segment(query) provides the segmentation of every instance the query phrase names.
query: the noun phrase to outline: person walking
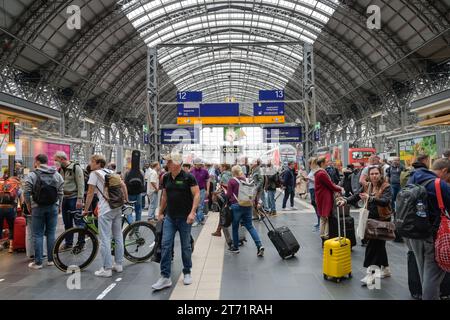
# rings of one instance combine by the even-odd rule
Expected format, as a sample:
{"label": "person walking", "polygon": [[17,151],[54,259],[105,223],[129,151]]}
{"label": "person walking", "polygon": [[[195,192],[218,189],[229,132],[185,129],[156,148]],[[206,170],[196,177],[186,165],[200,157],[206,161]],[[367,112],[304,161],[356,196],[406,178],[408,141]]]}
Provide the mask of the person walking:
{"label": "person walking", "polygon": [[[77,162],[69,160],[67,154],[63,151],[57,151],[54,156],[54,160],[58,165],[60,169],[58,171],[64,179],[64,196],[62,204],[62,216],[65,230],[71,229],[75,226],[80,227],[84,227],[84,222],[80,214],[75,213],[80,213],[83,207],[83,203],[85,191],[84,174],[83,170]],[[64,244],[61,249],[66,250],[72,248],[73,244],[73,234],[66,236]],[[82,235],[78,240],[77,246],[84,246],[85,240]]]}
{"label": "person walking", "polygon": [[0,179],[0,237],[1,235],[1,230],[3,230],[4,222],[5,220],[7,223],[9,232],[8,236],[9,242],[9,248],[8,252],[13,254],[14,250],[14,246],[13,242],[14,236],[14,225],[15,219],[17,215],[17,208],[19,203],[23,203],[23,194],[21,188],[21,184],[19,178],[16,176],[9,176],[9,171],[7,168],[4,172],[2,179]]}
{"label": "person walking", "polygon": [[146,190],[149,200],[148,220],[155,220],[155,214],[158,203],[159,180],[158,174],[160,169],[159,162],[155,161],[149,167],[146,172],[147,186],[147,190]]}
{"label": "person walking", "polygon": [[329,175],[325,169],[327,165],[327,161],[326,157],[319,157],[317,161],[318,168],[314,175],[314,183],[315,195],[317,210],[320,216],[320,236],[322,240],[322,246],[325,241],[329,239],[329,217],[331,216],[334,205],[334,193],[343,193],[343,188],[340,187],[333,183]]}
{"label": "person walking", "polygon": [[279,173],[273,168],[271,163],[269,162],[267,165],[267,170],[269,175],[267,179],[265,187],[265,191],[267,192],[268,208],[270,212],[270,215],[275,216],[277,215],[276,206],[276,201],[275,197],[277,186],[278,188],[281,184]]}
{"label": "person walking", "polygon": [[[102,265],[100,269],[93,274],[99,277],[112,277],[113,270],[119,273],[123,271],[124,247],[122,229],[122,207],[111,208],[109,196],[106,192],[105,187],[107,176],[110,181],[114,178],[120,187],[119,195],[117,201],[121,201],[124,203],[128,199],[127,188],[125,184],[121,179],[119,175],[106,168],[106,159],[101,155],[93,155],[90,160],[90,165],[91,171],[88,182],[88,191],[83,213],[85,215],[89,214],[89,210],[95,193],[97,193],[99,199],[98,220],[98,224],[100,240],[100,250],[102,258]],[[113,237],[115,244],[114,265],[112,261],[111,246],[111,240]]]}
{"label": "person walking", "polygon": [[[359,193],[347,198],[338,201],[338,206],[344,206],[347,204],[355,204],[362,200],[367,202],[367,208],[369,212],[369,219],[373,219],[381,221],[390,221],[392,212],[391,207],[391,203],[392,197],[391,188],[388,182],[384,179],[382,167],[377,165],[368,167],[368,181],[362,188]],[[367,243],[364,262],[364,268],[367,268],[367,275],[360,281],[365,285],[371,284],[376,280],[372,276],[372,270],[368,267],[377,266],[381,269],[381,278],[385,278],[391,276],[386,248],[386,240],[370,239]]]}
{"label": "person walking", "polygon": [[[229,164],[222,164],[220,167],[220,171],[219,188],[218,193],[226,194],[228,183],[231,178],[232,180],[231,167]],[[220,224],[220,220],[218,226],[214,233],[212,233],[212,236],[221,237],[221,233],[222,227]]]}
{"label": "person walking", "polygon": [[264,257],[264,248],[257,232],[252,223],[252,206],[241,206],[238,201],[240,183],[246,181],[246,178],[242,170],[241,166],[237,165],[232,168],[232,171],[233,178],[229,180],[227,190],[227,196],[232,212],[232,230],[233,246],[228,250],[231,252],[236,254],[240,252],[239,247],[239,227],[242,221],[243,226],[248,230],[257,248],[257,257]]}
{"label": "person walking", "polygon": [[47,266],[53,266],[53,248],[55,241],[58,212],[61,213],[64,193],[64,181],[62,176],[54,169],[48,166],[48,157],[44,154],[40,154],[35,157],[34,166],[36,170],[29,174],[25,181],[24,192],[25,201],[28,209],[32,216],[32,225],[34,241],[34,261],[27,266],[32,269],[42,269],[43,265],[43,238],[45,233],[47,240]]}
{"label": "person walking", "polygon": [[197,211],[196,220],[191,227],[195,227],[201,224],[205,224],[204,209],[204,202],[207,195],[209,195],[210,181],[210,177],[208,171],[203,167],[204,162],[199,158],[195,158],[193,162],[195,167],[191,170],[191,174],[195,177],[200,191],[200,203],[198,204]]}
{"label": "person walking", "polygon": [[291,208],[290,210],[296,210],[298,209],[294,206],[295,190],[295,186],[296,180],[294,174],[294,167],[295,163],[292,161],[290,161],[287,168],[283,174],[283,182],[284,196],[283,200],[282,209],[283,211],[287,211],[289,209],[286,208],[287,202],[290,196],[290,202]]}
{"label": "person walking", "polygon": [[142,193],[145,192],[144,172],[140,168],[140,155],[139,151],[133,151],[131,165],[131,169],[126,172],[124,177],[124,181],[127,188],[128,201],[134,201],[135,213],[135,221],[141,221],[142,211]]}
{"label": "person walking", "polygon": [[191,274],[192,264],[191,227],[195,220],[196,212],[199,205],[200,197],[200,190],[195,177],[191,174],[181,170],[182,158],[180,154],[170,154],[165,157],[170,172],[164,176],[162,186],[162,195],[158,218],[159,221],[164,221],[163,225],[160,268],[161,268],[161,278],[151,287],[155,290],[161,290],[172,286],[172,282],[170,278],[171,274],[172,255],[175,235],[178,230],[180,237],[184,279],[183,282],[186,286],[192,284],[192,279]]}

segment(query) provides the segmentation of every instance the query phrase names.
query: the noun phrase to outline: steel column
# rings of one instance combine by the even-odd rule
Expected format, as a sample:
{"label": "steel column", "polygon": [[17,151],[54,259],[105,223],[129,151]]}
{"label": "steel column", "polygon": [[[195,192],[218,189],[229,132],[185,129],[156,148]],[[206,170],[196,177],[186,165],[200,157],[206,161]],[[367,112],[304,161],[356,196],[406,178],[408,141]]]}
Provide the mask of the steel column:
{"label": "steel column", "polygon": [[305,111],[305,120],[304,118],[305,126],[305,158],[307,159],[313,155],[315,151],[315,144],[313,134],[316,123],[316,108],[315,85],[314,60],[313,45],[309,43],[305,43],[303,49],[303,62],[304,72],[303,87],[303,91]]}
{"label": "steel column", "polygon": [[149,145],[150,149],[149,156],[151,160],[156,161],[159,159],[159,148],[158,133],[159,129],[158,102],[158,91],[157,60],[158,62],[157,53],[157,47],[148,48],[147,63],[147,114],[148,118],[147,121],[149,128],[153,128],[150,138],[150,143]]}

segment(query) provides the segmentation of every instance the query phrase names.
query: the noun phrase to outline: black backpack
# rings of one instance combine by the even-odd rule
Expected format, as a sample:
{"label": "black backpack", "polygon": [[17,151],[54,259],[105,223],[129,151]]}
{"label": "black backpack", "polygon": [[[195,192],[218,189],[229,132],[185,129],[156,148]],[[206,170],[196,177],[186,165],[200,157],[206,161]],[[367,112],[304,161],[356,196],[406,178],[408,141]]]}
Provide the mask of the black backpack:
{"label": "black backpack", "polygon": [[421,184],[410,184],[404,187],[398,194],[396,200],[396,211],[395,220],[396,228],[399,234],[400,235],[405,238],[418,239],[427,239],[432,233],[432,226],[428,217],[421,217],[417,215],[417,203],[422,202],[426,209],[428,205],[428,194],[426,188],[427,185],[436,179],[430,179]]}
{"label": "black backpack", "polygon": [[126,176],[125,182],[127,187],[128,193],[128,194],[133,195],[142,194],[145,190],[144,180],[144,176],[142,174],[139,170],[130,170]]}
{"label": "black backpack", "polygon": [[35,172],[37,178],[35,183],[33,187],[32,193],[33,201],[42,206],[47,205],[52,205],[56,203],[58,199],[58,191],[57,180],[54,173],[43,172],[37,169]]}

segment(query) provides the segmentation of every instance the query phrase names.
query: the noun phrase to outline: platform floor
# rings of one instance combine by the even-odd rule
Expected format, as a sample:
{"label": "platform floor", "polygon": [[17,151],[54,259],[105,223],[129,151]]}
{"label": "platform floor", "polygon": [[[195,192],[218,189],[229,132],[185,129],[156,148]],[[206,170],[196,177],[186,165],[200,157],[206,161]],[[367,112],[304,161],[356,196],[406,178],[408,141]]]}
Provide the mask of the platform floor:
{"label": "platform floor", "polygon": [[[248,241],[237,256],[227,252],[224,237],[212,237],[211,232],[215,231],[218,221],[218,213],[210,212],[206,224],[202,227],[193,228],[193,234],[196,239],[192,273],[194,284],[185,287],[182,282],[182,267],[178,236],[176,240],[175,257],[173,265],[172,280],[174,284],[171,288],[158,292],[152,292],[151,285],[159,278],[159,264],[151,262],[136,264],[126,261],[123,274],[113,274],[113,278],[98,278],[92,273],[100,267],[99,256],[81,275],[81,289],[69,290],[66,283],[70,277],[54,267],[45,267],[40,270],[30,270],[27,266],[29,261],[23,253],[9,254],[5,251],[0,252],[0,299],[34,299],[91,300],[100,299],[111,300],[118,299],[145,300],[190,299],[212,300],[221,299],[244,300],[258,299],[265,300],[287,300],[296,299],[319,300],[411,300],[407,286],[406,259],[407,247],[403,244],[388,242],[387,247],[389,260],[393,277],[381,280],[381,290],[372,290],[362,287],[359,280],[364,276],[362,268],[365,248],[358,244],[352,252],[353,279],[337,284],[323,279],[322,270],[322,250],[319,235],[312,227],[317,220],[311,206],[304,201],[296,199],[297,211],[281,212],[272,220],[276,226],[288,225],[300,242],[301,248],[296,258],[285,260],[280,258],[267,236],[267,231],[262,222],[254,222],[265,247],[265,257],[260,259],[256,255],[256,248],[249,234],[247,234]],[[351,211],[357,223],[359,211]],[[281,209],[281,198],[276,205]]]}

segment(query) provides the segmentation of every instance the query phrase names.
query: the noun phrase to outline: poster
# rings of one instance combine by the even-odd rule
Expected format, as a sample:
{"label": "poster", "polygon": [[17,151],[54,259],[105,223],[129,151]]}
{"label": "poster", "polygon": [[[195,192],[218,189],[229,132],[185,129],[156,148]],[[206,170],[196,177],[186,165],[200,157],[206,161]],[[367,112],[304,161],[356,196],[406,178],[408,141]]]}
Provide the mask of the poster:
{"label": "poster", "polygon": [[63,144],[53,143],[42,141],[36,141],[36,139],[33,143],[33,157],[37,156],[39,154],[46,154],[48,157],[48,165],[51,166],[55,166],[54,159],[53,160],[54,154],[58,151],[64,151],[67,155],[70,160],[71,156],[71,152],[70,145]]}
{"label": "poster", "polygon": [[410,167],[415,160],[416,157],[420,154],[426,154],[430,156],[430,161],[429,165],[430,167],[434,160],[438,158],[438,149],[436,135],[430,135],[432,136],[417,137],[398,141],[398,146],[400,158],[401,162],[407,167]]}
{"label": "poster", "polygon": [[241,140],[245,138],[247,136],[246,135],[243,129],[239,127],[225,127],[224,130],[224,141],[231,142],[233,142]]}

